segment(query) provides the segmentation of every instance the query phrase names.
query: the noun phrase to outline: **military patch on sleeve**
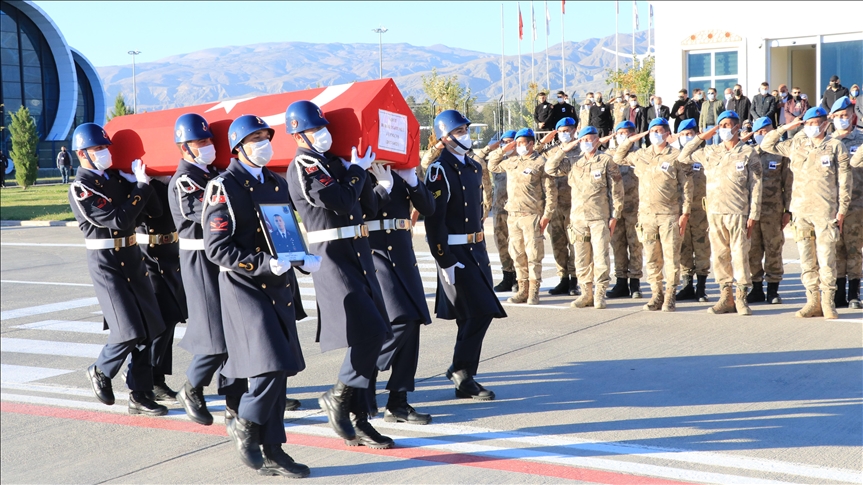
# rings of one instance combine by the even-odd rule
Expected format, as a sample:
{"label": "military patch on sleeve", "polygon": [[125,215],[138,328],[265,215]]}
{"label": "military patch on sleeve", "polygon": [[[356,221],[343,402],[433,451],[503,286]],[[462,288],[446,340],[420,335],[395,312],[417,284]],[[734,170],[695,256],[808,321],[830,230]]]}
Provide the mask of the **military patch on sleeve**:
{"label": "military patch on sleeve", "polygon": [[777,168],[777,162],[775,161],[769,161],[768,169],[771,170],[776,170]]}
{"label": "military patch on sleeve", "polygon": [[829,167],[831,164],[831,157],[827,155],[821,157],[821,165],[824,167]]}
{"label": "military patch on sleeve", "polygon": [[219,216],[215,217],[209,222],[211,232],[224,232],[228,230],[229,221],[222,217]]}
{"label": "military patch on sleeve", "polygon": [[335,182],[333,178],[329,176],[324,174],[319,174],[321,175],[317,177],[317,179],[322,185],[326,187],[331,185]]}
{"label": "military patch on sleeve", "polygon": [[313,165],[311,166],[305,167],[304,170],[307,174],[311,174],[315,173],[319,171],[319,169],[317,165]]}
{"label": "military patch on sleeve", "polygon": [[212,195],[210,199],[210,203],[213,204],[219,204],[226,203],[227,199],[225,195]]}
{"label": "military patch on sleeve", "polygon": [[745,162],[741,161],[740,161],[736,163],[736,170],[738,171],[742,171],[744,170],[746,166]]}
{"label": "military patch on sleeve", "polygon": [[593,175],[594,180],[600,180],[602,177],[602,172],[600,171],[595,171],[594,170]]}
{"label": "military patch on sleeve", "polygon": [[660,165],[660,169],[664,172],[667,172],[670,167],[670,163],[669,162],[665,162]]}
{"label": "military patch on sleeve", "polygon": [[436,200],[438,198],[442,195],[442,190],[435,190],[437,191],[433,191],[433,196]]}
{"label": "military patch on sleeve", "polygon": [[102,209],[106,207],[108,203],[108,202],[105,198],[101,197],[93,204],[97,207],[97,208]]}
{"label": "military patch on sleeve", "polygon": [[696,171],[700,171],[702,170],[702,166],[701,163],[694,163],[692,166],[693,170]]}

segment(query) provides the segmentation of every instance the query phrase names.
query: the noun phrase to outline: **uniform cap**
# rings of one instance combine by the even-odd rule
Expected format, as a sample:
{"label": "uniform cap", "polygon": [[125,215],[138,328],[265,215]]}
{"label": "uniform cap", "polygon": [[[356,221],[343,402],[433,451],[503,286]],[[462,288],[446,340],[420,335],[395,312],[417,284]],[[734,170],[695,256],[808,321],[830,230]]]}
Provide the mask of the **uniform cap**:
{"label": "uniform cap", "polygon": [[516,141],[519,138],[524,137],[528,137],[534,139],[535,139],[535,135],[532,129],[528,128],[522,128],[516,132],[515,137]]}
{"label": "uniform cap", "polygon": [[669,125],[667,119],[659,117],[654,119],[649,123],[648,130],[653,128],[654,127],[659,126],[663,126],[667,128]]}
{"label": "uniform cap", "polygon": [[622,129],[624,129],[635,130],[635,126],[631,121],[627,120],[619,123],[614,127],[614,131],[616,132]]}
{"label": "uniform cap", "polygon": [[819,107],[813,107],[806,111],[803,118],[804,122],[814,118],[823,117],[827,117],[827,112],[823,108]]}
{"label": "uniform cap", "polygon": [[578,138],[581,138],[587,135],[592,134],[598,134],[598,132],[596,128],[592,126],[588,126],[580,130],[578,134]]}
{"label": "uniform cap", "polygon": [[694,119],[686,119],[681,121],[677,129],[677,133],[680,133],[685,130],[696,129],[697,125]]}
{"label": "uniform cap", "polygon": [[558,129],[565,126],[575,126],[576,124],[575,120],[573,118],[569,117],[564,117],[557,122],[554,129]]}
{"label": "uniform cap", "polygon": [[773,128],[773,123],[771,119],[767,117],[762,117],[755,120],[752,127],[752,131],[756,132],[765,128],[769,126]]}
{"label": "uniform cap", "polygon": [[501,140],[504,139],[514,139],[516,135],[516,131],[514,130],[508,130],[503,133],[500,138]]}
{"label": "uniform cap", "polygon": [[843,96],[835,101],[831,108],[830,114],[838,112],[836,111],[841,111],[846,109],[852,105],[852,104],[848,96]]}
{"label": "uniform cap", "polygon": [[739,117],[737,113],[729,110],[730,111],[725,111],[721,113],[718,117],[716,121],[717,125],[723,120],[726,119],[730,119],[737,120],[739,123]]}

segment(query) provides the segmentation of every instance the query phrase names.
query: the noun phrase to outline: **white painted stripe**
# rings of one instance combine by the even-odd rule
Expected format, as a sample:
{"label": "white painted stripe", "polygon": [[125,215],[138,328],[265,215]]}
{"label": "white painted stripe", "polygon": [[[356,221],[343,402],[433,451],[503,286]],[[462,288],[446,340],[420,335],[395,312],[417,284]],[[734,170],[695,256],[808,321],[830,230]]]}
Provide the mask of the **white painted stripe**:
{"label": "white painted stripe", "polygon": [[98,305],[98,300],[94,297],[67,301],[17,309],[0,312],[0,320],[6,320],[62,311],[71,309]]}
{"label": "white painted stripe", "polygon": [[10,280],[0,280],[0,283],[13,284],[20,284],[43,285],[66,286],[89,287],[93,287],[93,284],[70,283],[60,282],[46,282],[32,281]]}
{"label": "white painted stripe", "polygon": [[[26,324],[13,326],[13,328],[31,330],[37,330],[56,331],[93,334],[108,335],[110,331],[104,330],[102,322],[82,321],[54,320],[45,320]],[[176,326],[174,332],[174,339],[181,339],[185,334],[186,328],[182,326]]]}
{"label": "white painted stripe", "polygon": [[71,370],[58,369],[39,367],[13,365],[9,364],[0,364],[0,382],[5,385],[7,383],[25,383],[33,381],[75,372]]}
{"label": "white painted stripe", "polygon": [[14,243],[4,242],[0,244],[0,246],[12,246],[35,247],[77,247],[84,248],[86,244],[56,243]]}
{"label": "white painted stripe", "polygon": [[849,322],[858,324],[863,323],[863,318],[859,318],[861,319],[838,319],[837,321]]}
{"label": "white painted stripe", "polygon": [[67,342],[10,338],[0,338],[0,352],[23,353],[45,355],[76,357],[97,358],[104,345]]}

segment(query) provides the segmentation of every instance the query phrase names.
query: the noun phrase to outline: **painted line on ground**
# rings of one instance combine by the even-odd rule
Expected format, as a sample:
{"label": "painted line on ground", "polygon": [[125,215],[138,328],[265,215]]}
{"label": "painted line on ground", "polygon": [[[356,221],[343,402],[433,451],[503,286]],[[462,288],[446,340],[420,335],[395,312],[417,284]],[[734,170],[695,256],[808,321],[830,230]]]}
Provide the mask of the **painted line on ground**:
{"label": "painted line on ground", "polygon": [[94,358],[98,357],[104,345],[100,344],[95,344],[64,342],[44,340],[37,340],[13,338],[6,338],[0,338],[0,352],[22,353],[42,355],[63,356],[71,357]]}
{"label": "painted line on ground", "polygon": [[8,246],[31,247],[77,247],[84,248],[85,244],[59,243],[20,243],[2,242],[0,246]]}
{"label": "painted line on ground", "polygon": [[46,282],[32,281],[10,280],[0,280],[0,283],[13,284],[19,284],[42,285],[67,286],[86,287],[93,287],[93,284],[74,283],[58,282]]}
{"label": "painted line on ground", "polygon": [[6,364],[0,364],[0,374],[3,384],[10,383],[17,384],[21,384],[74,372],[73,370],[57,369],[41,367],[25,366]]}
{"label": "painted line on ground", "polygon": [[55,303],[4,311],[0,312],[0,320],[8,320],[50,313],[91,306],[98,305],[98,300],[94,297],[90,297]]}

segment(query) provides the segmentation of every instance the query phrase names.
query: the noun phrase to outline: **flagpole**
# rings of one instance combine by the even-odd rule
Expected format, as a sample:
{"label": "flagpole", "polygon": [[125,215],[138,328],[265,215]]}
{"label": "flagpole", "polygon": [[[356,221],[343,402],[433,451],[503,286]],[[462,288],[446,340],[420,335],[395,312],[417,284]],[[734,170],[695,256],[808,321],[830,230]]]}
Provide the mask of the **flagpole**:
{"label": "flagpole", "polygon": [[523,111],[523,92],[522,73],[521,50],[521,38],[523,34],[523,25],[522,18],[520,10],[520,4],[517,4],[519,12],[519,18],[518,47],[518,90],[518,99]]}
{"label": "flagpole", "polygon": [[615,19],[616,17],[615,32],[615,71],[619,72],[619,19],[619,1],[615,1],[616,12]]}
{"label": "flagpole", "polygon": [[631,3],[633,4],[633,26],[632,43],[633,67],[635,67],[636,59],[636,40],[635,35],[636,37],[637,21],[637,4],[635,0]]}
{"label": "flagpole", "polygon": [[652,20],[652,5],[648,2],[649,15],[648,32],[648,38],[646,56],[649,55],[650,51],[651,40]]}
{"label": "flagpole", "polygon": [[504,5],[505,4],[501,3],[501,65],[502,93],[502,100],[504,104],[506,101],[506,79],[505,48],[504,50],[505,43],[504,20]]}
{"label": "flagpole", "polygon": [[531,0],[531,19],[532,37],[531,60],[531,80],[534,85],[536,83],[535,78],[535,45],[536,35],[535,16],[534,5],[533,0]]}
{"label": "flagpole", "polygon": [[550,79],[549,56],[549,14],[548,9],[547,0],[545,0],[546,24],[546,52],[545,50],[547,76],[546,89],[549,90],[551,89]]}
{"label": "flagpole", "polygon": [[566,0],[562,0],[561,30],[561,51],[562,73],[562,91],[566,92],[566,83],[565,60],[564,24],[565,9],[564,2]]}

